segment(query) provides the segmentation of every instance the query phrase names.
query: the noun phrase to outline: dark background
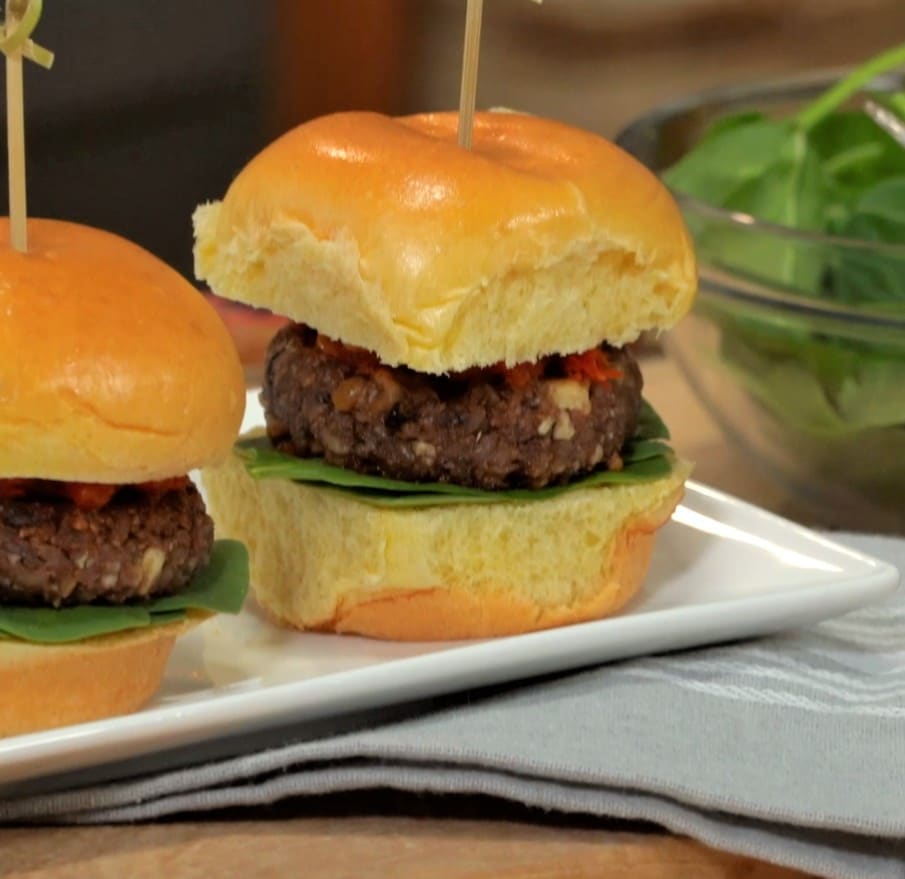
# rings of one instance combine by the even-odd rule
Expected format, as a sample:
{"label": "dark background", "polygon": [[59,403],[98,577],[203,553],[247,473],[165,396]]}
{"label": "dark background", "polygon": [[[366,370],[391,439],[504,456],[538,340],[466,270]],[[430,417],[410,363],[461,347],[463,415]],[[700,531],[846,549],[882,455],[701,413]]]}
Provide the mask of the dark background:
{"label": "dark background", "polygon": [[[184,2],[124,2],[120,0],[46,0],[44,14],[32,38],[57,53],[50,72],[26,61],[25,86],[28,214],[64,218],[110,229],[143,244],[187,274],[191,269],[190,216],[196,202],[219,194],[243,159],[261,146],[265,127],[263,98],[267,87],[262,50],[270,35],[270,22],[255,11],[259,4],[236,0],[218,0],[217,4]],[[217,15],[186,14],[187,9],[217,6]],[[6,175],[1,196],[6,207]]]}
{"label": "dark background", "polygon": [[[191,213],[197,203],[220,197],[241,165],[278,133],[307,118],[337,109],[376,109],[392,113],[453,107],[457,101],[465,0],[50,0],[33,38],[57,53],[51,72],[25,63],[29,214],[70,219],[110,229],[137,241],[191,277]],[[709,86],[809,68],[851,63],[905,36],[905,3],[897,0],[548,0],[541,7],[526,0],[486,0],[478,105],[505,105],[555,117],[609,134],[659,102]],[[0,174],[0,213],[6,210],[6,174]]]}

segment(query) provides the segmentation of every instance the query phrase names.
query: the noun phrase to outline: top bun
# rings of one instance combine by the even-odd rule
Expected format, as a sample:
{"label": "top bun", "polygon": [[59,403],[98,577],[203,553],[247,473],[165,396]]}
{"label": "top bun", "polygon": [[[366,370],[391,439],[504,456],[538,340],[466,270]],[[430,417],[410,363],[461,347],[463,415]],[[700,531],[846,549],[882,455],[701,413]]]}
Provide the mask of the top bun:
{"label": "top bun", "polygon": [[509,112],[476,113],[472,150],[457,147],[455,112],[395,118],[369,113],[342,113],[316,119],[288,132],[252,160],[234,181],[222,202],[200,206],[195,213],[195,272],[219,294],[289,316],[344,342],[372,350],[385,362],[435,374],[504,361],[508,365],[550,354],[585,350],[605,340],[617,346],[633,340],[644,330],[669,328],[689,309],[696,287],[695,264],[689,236],[675,202],[657,178],[622,150],[598,136],[556,122]]}
{"label": "top bun", "polygon": [[244,407],[244,376],[232,340],[217,314],[200,293],[179,274],[141,248],[117,236],[84,226],[52,220],[29,219],[29,253],[23,254],[9,246],[9,219],[1,218],[0,231],[0,478],[21,477],[124,484],[176,476],[226,457],[238,431]]}

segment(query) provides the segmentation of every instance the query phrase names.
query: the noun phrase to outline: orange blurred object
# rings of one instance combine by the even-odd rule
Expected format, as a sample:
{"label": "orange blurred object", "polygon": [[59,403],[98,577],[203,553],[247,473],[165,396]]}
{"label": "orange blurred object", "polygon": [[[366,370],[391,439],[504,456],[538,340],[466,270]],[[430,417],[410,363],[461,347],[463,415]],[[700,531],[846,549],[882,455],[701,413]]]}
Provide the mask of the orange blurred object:
{"label": "orange blurred object", "polygon": [[259,383],[268,344],[277,331],[288,322],[288,318],[223,299],[212,294],[206,294],[209,301],[221,317],[234,341],[241,361],[246,373],[246,383],[251,384]]}

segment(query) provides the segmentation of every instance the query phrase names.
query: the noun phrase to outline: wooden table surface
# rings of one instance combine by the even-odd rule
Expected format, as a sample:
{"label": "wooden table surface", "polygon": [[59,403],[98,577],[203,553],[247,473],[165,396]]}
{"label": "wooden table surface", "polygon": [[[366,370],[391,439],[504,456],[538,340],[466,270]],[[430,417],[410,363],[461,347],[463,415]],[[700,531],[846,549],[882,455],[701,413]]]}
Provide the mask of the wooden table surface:
{"label": "wooden table surface", "polygon": [[[804,874],[721,852],[653,830],[584,819],[555,819],[498,803],[449,809],[441,798],[409,797],[403,805],[371,796],[346,795],[323,803],[288,804],[267,812],[245,812],[237,816],[206,815],[192,820],[139,826],[0,830],[0,875],[9,879],[109,879],[157,877],[241,876],[245,879],[302,875],[309,877],[347,877],[410,876],[450,879],[488,877],[636,877],[640,879],[802,879]],[[725,447],[716,428],[698,405],[669,361],[653,357],[645,364],[646,394],[671,426],[677,450],[697,462],[696,478],[780,511],[788,506],[783,494],[757,477]]]}

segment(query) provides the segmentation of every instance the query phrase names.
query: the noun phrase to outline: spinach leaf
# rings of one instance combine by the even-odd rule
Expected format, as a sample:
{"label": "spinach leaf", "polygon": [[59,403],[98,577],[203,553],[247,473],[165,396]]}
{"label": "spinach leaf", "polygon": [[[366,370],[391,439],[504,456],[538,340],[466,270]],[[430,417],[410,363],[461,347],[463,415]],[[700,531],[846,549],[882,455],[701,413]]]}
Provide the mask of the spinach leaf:
{"label": "spinach leaf", "polygon": [[178,594],[140,603],[121,605],[83,605],[56,609],[8,605],[0,605],[0,638],[8,637],[41,644],[61,644],[184,619],[188,610],[239,613],[247,594],[249,579],[248,554],[243,544],[232,540],[217,540],[213,546],[209,565],[195,577],[187,589]]}
{"label": "spinach leaf", "polygon": [[[531,503],[560,496],[579,489],[643,483],[666,477],[673,471],[674,458],[668,447],[663,447],[661,454],[632,461],[624,466],[622,470],[602,470],[564,485],[550,486],[540,489],[511,489],[503,491],[487,491],[480,493],[396,493],[384,491],[358,490],[352,492],[357,500],[375,507],[401,509],[411,509],[455,505],[482,505],[506,503]],[[351,490],[325,484],[324,487],[341,491]]]}
{"label": "spinach leaf", "polygon": [[[774,153],[769,158],[769,167],[762,173],[737,184],[733,191],[725,193],[720,206],[733,211],[742,212],[771,223],[815,230],[820,229],[827,206],[828,193],[819,157],[801,133],[782,131],[782,138],[777,140]],[[768,231],[697,218],[693,228],[699,255],[713,265],[746,275],[759,282],[816,291],[820,284],[826,258],[818,247],[806,247]],[[701,198],[701,189],[693,193]]]}
{"label": "spinach leaf", "polygon": [[[873,192],[876,186],[905,174],[905,150],[863,113],[841,109],[850,98],[870,85],[876,76],[905,64],[905,45],[899,45],[868,60],[792,117],[772,119],[751,111],[739,111],[713,123],[697,145],[663,175],[667,184],[677,191],[729,211],[745,213],[768,223],[800,230],[858,236],[889,243],[905,243],[899,219],[888,214],[897,191]],[[836,299],[853,302],[901,299],[902,275],[900,267],[881,261],[862,265],[856,258],[840,268],[836,255],[817,242],[793,241],[769,229],[745,228],[694,215],[688,218],[702,259],[720,268],[741,273],[757,281],[817,297],[827,292]],[[895,112],[905,111],[905,92],[882,97]],[[868,194],[886,204],[882,217],[864,202]],[[856,292],[859,284],[867,285],[869,294]]]}
{"label": "spinach leaf", "polygon": [[0,636],[16,638],[37,643],[65,643],[136,628],[143,628],[151,625],[151,614],[145,607],[117,606],[112,613],[99,613],[97,607],[87,605],[61,609],[41,607],[37,608],[21,606],[3,606],[0,610]]}
{"label": "spinach leaf", "polygon": [[636,439],[655,439],[670,440],[670,433],[668,427],[653,407],[646,399],[642,398],[641,408],[639,420],[635,435]]}
{"label": "spinach leaf", "polygon": [[905,239],[902,234],[905,229],[905,169],[902,176],[884,180],[866,191],[859,201],[856,211],[866,218],[870,217],[886,222],[897,231],[891,237],[887,231],[872,240],[900,241]]}
{"label": "spinach leaf", "polygon": [[895,341],[892,334],[871,344],[818,336],[808,331],[807,323],[775,325],[766,321],[725,316],[721,323],[723,329],[721,347],[722,360],[735,374],[738,381],[779,421],[810,437],[855,436],[861,431],[905,426],[905,343]]}
{"label": "spinach leaf", "polygon": [[757,117],[736,119],[734,123],[701,140],[696,147],[665,172],[664,177],[667,184],[673,188],[708,203],[721,206],[748,183],[762,179],[770,172],[794,131],[791,124]]}
{"label": "spinach leaf", "polygon": [[891,327],[885,335],[880,330],[874,343],[847,341],[810,332],[807,324],[774,326],[766,320],[743,320],[725,315],[722,321],[721,361],[756,404],[747,416],[753,436],[772,436],[777,449],[793,449],[800,479],[810,481],[825,480],[888,505],[890,509],[900,509],[905,486],[902,458],[905,447],[905,342]]}
{"label": "spinach leaf", "polygon": [[761,111],[744,110],[718,118],[711,123],[703,136],[702,135],[701,141],[715,137],[726,131],[736,128],[749,125],[754,122],[766,121],[767,117]]}
{"label": "spinach leaf", "polygon": [[534,501],[552,498],[579,488],[645,482],[668,475],[672,469],[672,454],[670,448],[660,440],[646,439],[629,442],[623,451],[623,468],[619,470],[601,470],[564,485],[549,486],[541,489],[514,489],[491,491],[445,483],[414,483],[361,474],[328,464],[321,459],[302,459],[281,453],[271,448],[266,437],[240,440],[236,449],[250,475],[257,479],[280,478],[349,492],[361,501],[378,506],[411,508],[455,504],[487,504]]}
{"label": "spinach leaf", "polygon": [[[675,190],[730,211],[740,211],[777,226],[841,236],[866,243],[865,247],[826,245],[822,240],[786,236],[771,229],[726,222],[696,214],[688,217],[702,262],[783,289],[848,305],[867,305],[899,316],[905,313],[905,149],[862,112],[845,105],[883,73],[905,64],[905,45],[897,46],[867,61],[791,117],[769,119],[755,113],[735,113],[713,124],[696,147],[663,176]],[[849,472],[852,458],[873,487],[882,487],[881,469],[898,467],[905,434],[905,344],[877,323],[870,341],[824,336],[809,317],[794,314],[724,313],[718,303],[699,303],[721,329],[721,359],[760,407],[795,437],[790,442],[810,443],[808,454],[832,466],[834,456],[845,455]],[[905,119],[905,92],[872,94],[874,99]]]}
{"label": "spinach leaf", "polygon": [[[834,275],[830,296],[847,303],[866,303],[899,314],[905,313],[905,255],[891,250],[849,247],[841,251]],[[905,244],[905,175],[884,180],[866,190],[857,203],[852,213],[840,231],[848,238],[880,244]]]}
{"label": "spinach leaf", "polygon": [[[724,206],[734,211],[744,212],[761,220],[783,226],[815,231],[822,227],[828,193],[822,167],[818,156],[802,132],[793,132],[785,141],[767,175],[751,181],[727,199]],[[825,263],[825,256],[819,248],[805,246],[800,241],[787,239],[772,232],[761,233],[753,230],[743,230],[741,234],[734,230],[730,247],[726,232],[706,238],[701,244],[706,254],[716,245],[715,258],[720,262],[761,282],[808,291],[817,291]]]}
{"label": "spinach leaf", "polygon": [[[665,181],[675,189],[717,206],[745,213],[767,222],[817,231],[822,228],[830,197],[820,157],[805,135],[789,122],[764,119],[758,116],[734,117],[733,124],[708,137],[664,174]],[[698,220],[692,225],[700,255],[715,265],[747,275],[758,281],[812,291],[818,290],[823,271],[824,257],[816,248],[810,249],[776,235],[705,220]]]}
{"label": "spinach leaf", "polygon": [[823,166],[825,171],[837,184],[860,196],[864,189],[884,178],[905,173],[905,150],[886,132],[861,111],[839,111],[822,119],[807,135]]}
{"label": "spinach leaf", "polygon": [[237,614],[243,608],[249,581],[249,566],[247,549],[240,541],[222,539],[215,541],[208,565],[196,574],[189,586],[178,593],[156,599],[148,604],[149,611],[154,614],[191,609],[220,613]]}
{"label": "spinach leaf", "polygon": [[441,494],[455,497],[472,496],[479,497],[485,493],[478,489],[444,483],[416,483],[361,473],[330,464],[320,458],[300,458],[277,451],[271,446],[269,438],[262,436],[240,440],[234,449],[242,459],[249,474],[257,479],[275,478],[326,485],[338,488],[401,494]]}

